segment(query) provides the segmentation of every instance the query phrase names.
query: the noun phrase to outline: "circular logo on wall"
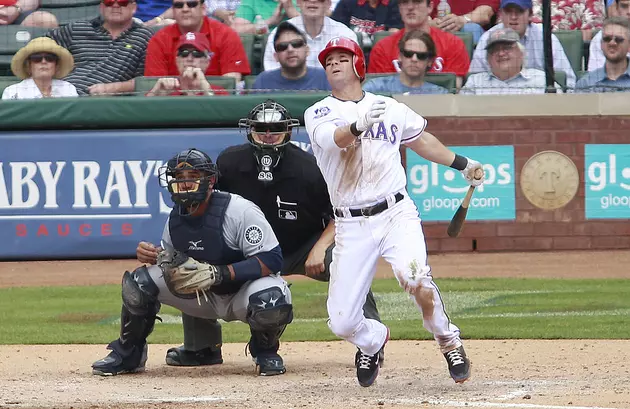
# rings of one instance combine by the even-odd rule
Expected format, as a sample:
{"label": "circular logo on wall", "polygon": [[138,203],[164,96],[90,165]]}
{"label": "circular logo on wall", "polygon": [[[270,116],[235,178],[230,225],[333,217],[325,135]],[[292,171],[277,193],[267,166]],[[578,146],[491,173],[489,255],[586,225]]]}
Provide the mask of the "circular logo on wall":
{"label": "circular logo on wall", "polygon": [[528,201],[537,207],[546,210],[552,210],[560,208],[569,203],[576,195],[579,185],[579,173],[577,167],[571,159],[562,153],[555,151],[544,151],[534,155],[526,162],[521,171],[520,182],[521,189]]}
{"label": "circular logo on wall", "polygon": [[261,164],[268,167],[272,165],[272,160],[271,156],[267,155],[264,155],[261,159]]}
{"label": "circular logo on wall", "polygon": [[248,226],[245,232],[245,239],[248,243],[252,245],[256,245],[260,243],[263,239],[263,233],[260,227],[256,226],[257,225]]}

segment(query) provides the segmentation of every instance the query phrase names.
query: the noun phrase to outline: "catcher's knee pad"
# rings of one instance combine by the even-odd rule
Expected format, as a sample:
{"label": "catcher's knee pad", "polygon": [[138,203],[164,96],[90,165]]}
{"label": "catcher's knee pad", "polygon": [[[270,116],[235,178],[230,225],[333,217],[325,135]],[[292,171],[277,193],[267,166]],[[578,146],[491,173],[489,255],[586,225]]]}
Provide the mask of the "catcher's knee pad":
{"label": "catcher's knee pad", "polygon": [[122,281],[122,298],[124,306],[128,309],[131,314],[139,316],[145,316],[156,315],[160,308],[160,304],[157,299],[159,289],[151,278],[146,266],[142,266],[130,273],[127,271],[124,273]]}
{"label": "catcher's knee pad", "polygon": [[250,296],[247,311],[247,321],[249,325],[253,336],[258,344],[258,347],[265,349],[270,348],[277,344],[280,337],[288,324],[292,322],[293,316],[292,306],[287,300],[285,295],[280,288],[274,286],[255,293]]}

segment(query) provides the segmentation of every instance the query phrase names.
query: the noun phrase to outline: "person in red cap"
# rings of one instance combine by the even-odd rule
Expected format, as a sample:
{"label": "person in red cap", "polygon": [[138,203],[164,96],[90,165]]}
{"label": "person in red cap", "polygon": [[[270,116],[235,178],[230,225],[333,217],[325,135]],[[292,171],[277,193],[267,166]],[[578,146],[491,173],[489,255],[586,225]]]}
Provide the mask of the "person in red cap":
{"label": "person in red cap", "polygon": [[459,170],[470,185],[477,186],[483,184],[483,172],[481,163],[456,154],[442,144],[436,137],[425,131],[427,121],[404,104],[390,98],[362,91],[361,84],[365,78],[365,58],[359,45],[349,38],[339,37],[331,40],[318,56],[332,89],[332,94],[308,108],[303,117],[315,157],[327,184],[335,217],[335,244],[330,272],[327,306],[329,317],[328,324],[333,333],[357,346],[361,353],[356,363],[358,383],[364,387],[372,386],[377,377],[380,365],[379,351],[389,339],[389,329],[379,321],[366,318],[362,308],[373,280],[379,256],[389,262],[400,285],[411,297],[422,314],[424,327],[433,334],[447,362],[451,377],[459,384],[470,378],[471,367],[460,337],[460,329],[449,321],[437,286],[432,279],[422,227],[417,208],[406,191],[407,179],[401,162],[400,149],[402,143],[427,160]]}
{"label": "person in red cap", "polygon": [[180,77],[175,78],[171,77],[160,78],[146,96],[189,95],[205,96],[220,95],[230,95],[223,87],[213,85],[208,83],[205,74],[212,58],[212,53],[210,50],[210,45],[205,35],[198,33],[189,32],[181,36],[177,48],[177,55],[174,60]]}

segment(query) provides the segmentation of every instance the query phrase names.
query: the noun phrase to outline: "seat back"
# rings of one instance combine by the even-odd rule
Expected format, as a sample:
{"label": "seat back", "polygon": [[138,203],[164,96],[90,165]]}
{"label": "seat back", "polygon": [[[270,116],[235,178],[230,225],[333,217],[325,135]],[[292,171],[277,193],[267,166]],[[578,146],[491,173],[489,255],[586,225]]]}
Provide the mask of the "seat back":
{"label": "seat back", "polygon": [[456,75],[452,73],[427,73],[425,77],[425,81],[445,88],[451,93],[457,93],[456,84]]}
{"label": "seat back", "polygon": [[0,76],[0,97],[3,92],[4,92],[5,88],[9,86],[20,82],[21,81],[18,77],[10,76]]}
{"label": "seat back", "polygon": [[452,33],[460,38],[463,41],[467,51],[469,57],[472,61],[472,58],[474,50],[474,44],[473,37],[472,33],[459,31],[459,32]]}
{"label": "seat back", "polygon": [[583,70],[584,44],[582,34],[580,30],[558,30],[553,32],[561,43],[571,65],[575,73]]}
{"label": "seat back", "polygon": [[55,15],[58,21],[59,25],[66,25],[76,21],[92,20],[100,15],[99,7],[99,3],[93,4],[75,7],[44,7],[37,9],[40,11],[45,11]]}

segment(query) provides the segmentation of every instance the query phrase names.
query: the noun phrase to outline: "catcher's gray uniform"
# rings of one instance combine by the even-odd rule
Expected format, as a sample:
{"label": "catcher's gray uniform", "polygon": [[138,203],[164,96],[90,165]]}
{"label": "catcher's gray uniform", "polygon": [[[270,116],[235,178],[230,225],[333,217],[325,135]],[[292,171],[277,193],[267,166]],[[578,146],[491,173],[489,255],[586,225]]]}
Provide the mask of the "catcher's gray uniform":
{"label": "catcher's gray uniform", "polygon": [[[161,269],[157,266],[152,266],[148,268],[152,279],[159,289],[158,301],[176,308],[189,315],[202,318],[221,319],[228,321],[238,320],[246,322],[247,311],[250,295],[270,287],[279,287],[285,296],[287,302],[291,304],[291,295],[286,282],[283,278],[276,274],[246,282],[236,293],[224,294],[207,293],[208,301],[202,296],[199,300],[195,298],[181,298],[170,291],[165,281]],[[226,210],[222,228],[223,235],[226,245],[233,250],[242,251],[244,258],[248,258],[259,253],[272,250],[279,245],[274,232],[261,211],[255,204],[235,194],[231,194],[231,199]],[[187,237],[188,249],[177,249],[200,261],[204,261],[203,253],[206,247],[212,244],[197,241],[199,237]],[[169,252],[174,251],[173,242],[169,228],[170,216],[165,225],[162,240],[162,247]]]}

